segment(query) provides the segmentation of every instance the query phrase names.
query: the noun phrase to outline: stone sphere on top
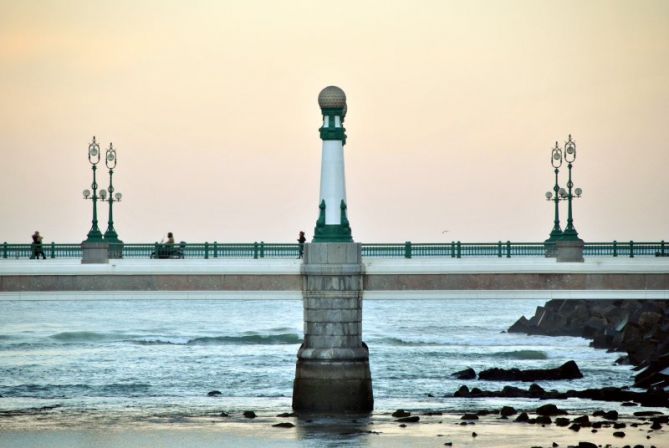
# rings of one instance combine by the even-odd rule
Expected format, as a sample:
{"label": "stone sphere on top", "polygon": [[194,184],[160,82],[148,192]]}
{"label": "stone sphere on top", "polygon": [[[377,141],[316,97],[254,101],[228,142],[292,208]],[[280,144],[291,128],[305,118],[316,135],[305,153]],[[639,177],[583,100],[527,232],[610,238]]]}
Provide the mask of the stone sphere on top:
{"label": "stone sphere on top", "polygon": [[343,90],[336,86],[328,86],[321,91],[318,96],[318,102],[321,109],[346,109],[346,96]]}

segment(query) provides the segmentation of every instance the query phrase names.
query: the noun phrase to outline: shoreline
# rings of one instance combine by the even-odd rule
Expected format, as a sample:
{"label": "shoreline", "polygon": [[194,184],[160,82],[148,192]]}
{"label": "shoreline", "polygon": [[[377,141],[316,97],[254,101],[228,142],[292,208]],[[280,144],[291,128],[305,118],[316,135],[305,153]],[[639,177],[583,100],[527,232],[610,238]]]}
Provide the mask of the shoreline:
{"label": "shoreline", "polygon": [[[211,416],[183,418],[178,421],[138,421],[133,424],[100,423],[96,425],[64,427],[55,427],[51,424],[20,429],[0,428],[0,445],[4,448],[26,448],[42,446],[75,448],[93,446],[102,448],[121,447],[128,448],[148,446],[157,447],[176,447],[181,446],[198,447],[231,446],[246,447],[261,446],[268,447],[329,446],[412,447],[444,446],[489,448],[542,447],[577,445],[581,442],[590,442],[596,445],[616,447],[640,445],[658,448],[669,445],[669,435],[664,424],[660,430],[649,429],[652,424],[648,417],[621,415],[614,423],[625,428],[614,428],[613,423],[599,417],[590,417],[591,422],[605,422],[608,427],[583,427],[578,431],[553,424],[536,424],[516,422],[512,416],[507,419],[500,418],[499,414],[475,415],[466,420],[461,419],[464,414],[452,413],[437,415],[418,413],[419,421],[415,423],[403,423],[388,414],[374,414],[367,416],[298,418],[259,414],[255,419],[246,419],[240,414],[229,417]],[[279,423],[292,423],[293,427],[273,427]],[[582,418],[582,414],[567,414],[566,418]],[[624,437],[615,437],[613,432],[624,431]]]}

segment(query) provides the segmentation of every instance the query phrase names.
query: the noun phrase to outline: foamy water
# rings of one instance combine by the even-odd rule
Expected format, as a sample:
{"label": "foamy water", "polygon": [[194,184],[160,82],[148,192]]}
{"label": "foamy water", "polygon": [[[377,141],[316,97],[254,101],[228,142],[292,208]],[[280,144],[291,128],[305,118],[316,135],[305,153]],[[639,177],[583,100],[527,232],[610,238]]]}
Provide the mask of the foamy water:
{"label": "foamy water", "polygon": [[[110,301],[1,301],[0,309],[0,428],[12,428],[39,423],[78,426],[135,421],[178,424],[181,419],[250,409],[271,414],[290,411],[296,354],[302,338],[302,302],[293,300],[134,300]],[[457,399],[450,396],[461,384],[495,391],[509,384],[526,388],[529,384],[454,380],[449,374],[462,369],[556,367],[573,358],[583,371],[584,379],[538,383],[546,389],[560,390],[631,385],[633,374],[630,367],[613,365],[619,354],[592,349],[582,338],[529,336],[503,332],[521,315],[532,315],[540,300],[372,300],[364,302],[364,339],[369,346],[377,415],[397,409],[452,411],[497,408],[504,404],[530,408],[536,407],[536,401],[525,399]],[[603,404],[578,399],[560,405],[589,411]],[[207,397],[208,391],[220,390],[222,397]],[[606,403],[608,410],[618,405]]]}

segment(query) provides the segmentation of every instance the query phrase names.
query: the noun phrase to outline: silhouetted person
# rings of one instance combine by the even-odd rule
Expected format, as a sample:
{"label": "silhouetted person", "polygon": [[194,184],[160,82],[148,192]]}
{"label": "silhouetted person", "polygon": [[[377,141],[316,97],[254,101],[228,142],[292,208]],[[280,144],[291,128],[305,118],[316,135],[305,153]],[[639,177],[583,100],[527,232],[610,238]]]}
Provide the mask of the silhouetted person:
{"label": "silhouetted person", "polygon": [[32,250],[32,254],[31,259],[39,259],[40,254],[43,259],[47,259],[43,251],[43,243],[42,245],[43,237],[39,233],[39,231],[35,231],[35,232],[32,236],[32,245],[31,243]]}
{"label": "silhouetted person", "polygon": [[304,244],[306,241],[305,232],[300,230],[299,235],[299,236],[297,240],[299,244],[299,251],[298,258],[302,258],[303,256],[304,248]]}

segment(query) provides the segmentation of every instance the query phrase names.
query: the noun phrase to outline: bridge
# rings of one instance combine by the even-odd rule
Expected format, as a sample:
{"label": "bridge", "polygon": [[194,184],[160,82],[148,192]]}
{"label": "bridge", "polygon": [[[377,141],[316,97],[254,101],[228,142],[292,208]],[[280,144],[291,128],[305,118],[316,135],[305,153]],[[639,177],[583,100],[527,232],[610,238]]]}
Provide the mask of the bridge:
{"label": "bridge", "polygon": [[[497,242],[493,243],[455,243],[362,243],[364,299],[387,298],[544,298],[669,299],[669,247],[663,242],[596,242],[584,244],[584,263],[561,263],[544,255],[544,243]],[[44,300],[69,298],[73,299],[174,298],[238,299],[243,298],[302,298],[303,284],[298,244],[205,242],[175,245],[182,258],[159,259],[150,257],[161,249],[159,243],[125,244],[118,248],[118,258],[99,264],[81,264],[81,244],[44,244],[45,259],[30,259],[34,248],[29,244],[0,244],[0,299]]]}

